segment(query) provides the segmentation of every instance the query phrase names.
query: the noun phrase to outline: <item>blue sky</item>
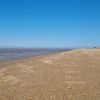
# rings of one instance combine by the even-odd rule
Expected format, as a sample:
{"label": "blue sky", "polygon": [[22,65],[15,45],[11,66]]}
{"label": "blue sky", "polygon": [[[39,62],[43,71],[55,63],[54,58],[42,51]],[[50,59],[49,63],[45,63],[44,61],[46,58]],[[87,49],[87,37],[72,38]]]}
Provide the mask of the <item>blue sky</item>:
{"label": "blue sky", "polygon": [[61,48],[80,47],[89,47],[100,46],[100,0],[0,0],[0,47],[52,47]]}

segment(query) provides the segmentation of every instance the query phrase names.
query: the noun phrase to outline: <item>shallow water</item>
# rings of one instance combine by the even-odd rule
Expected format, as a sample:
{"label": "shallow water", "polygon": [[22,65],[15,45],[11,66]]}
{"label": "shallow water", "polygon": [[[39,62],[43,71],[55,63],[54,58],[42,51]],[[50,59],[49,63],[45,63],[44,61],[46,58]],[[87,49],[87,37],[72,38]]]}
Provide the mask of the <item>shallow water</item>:
{"label": "shallow water", "polygon": [[[0,49],[0,62],[12,60],[21,58],[30,57],[37,56],[50,53],[54,52],[58,52],[66,50],[64,49]],[[68,48],[68,50],[69,50],[69,49]]]}

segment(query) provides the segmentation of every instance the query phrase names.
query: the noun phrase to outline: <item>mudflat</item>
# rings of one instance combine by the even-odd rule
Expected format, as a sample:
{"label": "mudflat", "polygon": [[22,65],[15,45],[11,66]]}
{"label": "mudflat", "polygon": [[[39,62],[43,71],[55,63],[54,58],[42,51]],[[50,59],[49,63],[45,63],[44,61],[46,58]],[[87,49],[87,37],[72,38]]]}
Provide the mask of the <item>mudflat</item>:
{"label": "mudflat", "polygon": [[6,67],[1,67],[0,70],[0,100],[100,100],[100,49],[77,49],[79,50],[75,50],[58,53],[55,53],[42,56],[33,58],[29,58],[20,60],[13,61],[1,64],[0,65]]}

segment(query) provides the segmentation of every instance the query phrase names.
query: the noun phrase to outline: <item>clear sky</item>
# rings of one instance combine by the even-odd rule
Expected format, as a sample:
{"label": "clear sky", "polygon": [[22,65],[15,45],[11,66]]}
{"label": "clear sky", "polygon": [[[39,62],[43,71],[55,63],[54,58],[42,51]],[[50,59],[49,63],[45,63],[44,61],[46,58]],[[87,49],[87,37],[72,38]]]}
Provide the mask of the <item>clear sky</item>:
{"label": "clear sky", "polygon": [[100,46],[100,0],[0,0],[0,47],[60,47],[64,48],[75,47],[89,47]]}

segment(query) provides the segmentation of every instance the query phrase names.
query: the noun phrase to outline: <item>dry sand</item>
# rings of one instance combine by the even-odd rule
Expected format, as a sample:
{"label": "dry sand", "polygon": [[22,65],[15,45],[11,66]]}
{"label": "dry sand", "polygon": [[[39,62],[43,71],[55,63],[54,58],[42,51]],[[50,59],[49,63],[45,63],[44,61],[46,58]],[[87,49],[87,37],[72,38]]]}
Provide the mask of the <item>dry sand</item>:
{"label": "dry sand", "polygon": [[0,100],[100,100],[100,49],[78,49],[80,50],[75,50],[59,53],[50,54],[43,56],[33,58],[18,60],[2,64],[1,65],[1,66],[5,66],[0,69]]}

